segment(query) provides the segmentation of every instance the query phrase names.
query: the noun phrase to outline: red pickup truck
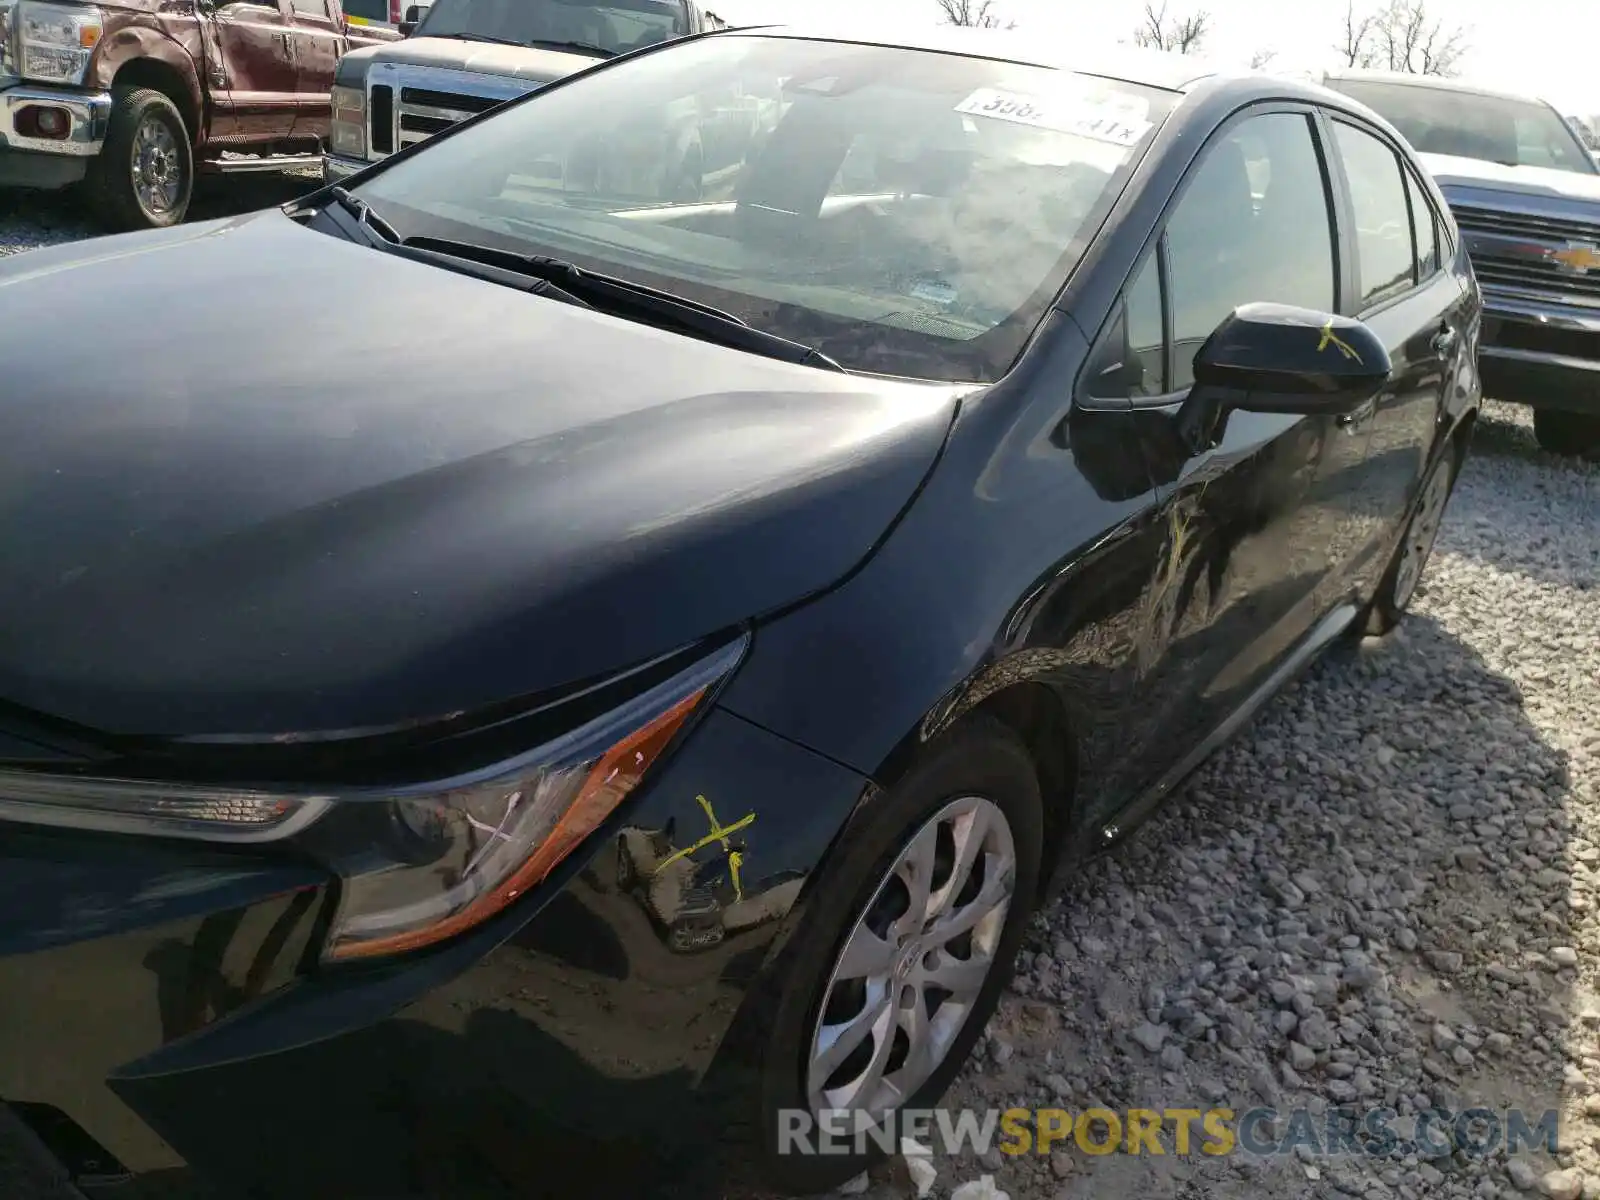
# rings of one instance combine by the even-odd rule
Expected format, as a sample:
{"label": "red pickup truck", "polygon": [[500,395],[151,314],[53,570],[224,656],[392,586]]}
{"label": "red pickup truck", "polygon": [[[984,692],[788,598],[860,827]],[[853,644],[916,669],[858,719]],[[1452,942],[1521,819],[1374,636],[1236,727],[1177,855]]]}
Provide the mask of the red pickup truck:
{"label": "red pickup truck", "polygon": [[223,3],[206,0],[113,0],[96,4],[57,0],[0,0],[0,185],[55,189],[79,184],[102,221],[114,230],[168,226],[183,220],[197,173],[273,170],[318,164],[331,119],[330,93],[338,61],[349,49],[400,39],[398,30],[350,24],[338,0],[263,0]]}

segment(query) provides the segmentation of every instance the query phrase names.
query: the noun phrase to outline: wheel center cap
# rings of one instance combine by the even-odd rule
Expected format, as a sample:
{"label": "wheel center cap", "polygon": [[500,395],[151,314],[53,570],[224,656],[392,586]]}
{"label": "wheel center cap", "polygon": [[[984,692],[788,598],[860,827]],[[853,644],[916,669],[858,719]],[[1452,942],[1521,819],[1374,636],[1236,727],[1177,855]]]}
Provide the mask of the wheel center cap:
{"label": "wheel center cap", "polygon": [[921,957],[921,949],[919,941],[913,940],[906,945],[902,950],[894,968],[894,977],[897,982],[905,982],[910,976]]}

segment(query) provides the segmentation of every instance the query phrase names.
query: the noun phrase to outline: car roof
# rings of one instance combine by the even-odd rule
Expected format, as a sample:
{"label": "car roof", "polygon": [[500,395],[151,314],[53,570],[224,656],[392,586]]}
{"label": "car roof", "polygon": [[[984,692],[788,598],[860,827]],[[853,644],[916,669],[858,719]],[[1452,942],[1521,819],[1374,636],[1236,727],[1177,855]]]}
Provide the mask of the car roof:
{"label": "car roof", "polygon": [[1438,76],[1363,69],[1343,68],[1324,72],[1324,79],[1330,83],[1342,81],[1382,83],[1492,98],[1548,104],[1542,97]]}
{"label": "car roof", "polygon": [[1043,40],[1020,31],[934,25],[923,27],[898,26],[873,33],[856,21],[847,29],[837,25],[800,23],[740,27],[726,32],[861,44],[980,57],[1084,74],[1180,93],[1205,80],[1225,74],[1199,57],[1139,47],[1113,46],[1058,48],[1043,44]]}

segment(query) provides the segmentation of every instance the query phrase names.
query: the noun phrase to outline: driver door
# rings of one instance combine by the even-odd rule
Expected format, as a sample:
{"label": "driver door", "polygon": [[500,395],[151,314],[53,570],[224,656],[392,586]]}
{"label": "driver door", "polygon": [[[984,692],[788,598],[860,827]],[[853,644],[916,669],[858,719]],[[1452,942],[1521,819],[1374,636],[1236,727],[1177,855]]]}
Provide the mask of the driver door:
{"label": "driver door", "polygon": [[216,59],[208,64],[212,94],[218,107],[212,130],[213,138],[245,144],[277,141],[287,138],[293,129],[299,102],[297,77],[292,44],[292,22],[286,0],[260,3],[239,0],[217,7],[208,18],[208,40]]}
{"label": "driver door", "polygon": [[1312,115],[1296,107],[1249,111],[1218,131],[1189,172],[1131,295],[1146,295],[1144,328],[1164,331],[1163,354],[1150,350],[1153,333],[1119,357],[1139,368],[1129,399],[1159,496],[1165,543],[1140,630],[1139,671],[1146,718],[1160,734],[1146,744],[1166,748],[1127,768],[1140,778],[1123,781],[1132,793],[1157,785],[1250,704],[1324,618],[1322,581],[1332,566],[1321,512],[1311,501],[1326,444],[1333,433],[1334,418],[1235,411],[1228,415],[1213,445],[1193,454],[1176,437],[1178,414],[1193,382],[1195,354],[1222,320],[1240,305],[1266,300],[1335,313],[1339,294],[1329,179]]}

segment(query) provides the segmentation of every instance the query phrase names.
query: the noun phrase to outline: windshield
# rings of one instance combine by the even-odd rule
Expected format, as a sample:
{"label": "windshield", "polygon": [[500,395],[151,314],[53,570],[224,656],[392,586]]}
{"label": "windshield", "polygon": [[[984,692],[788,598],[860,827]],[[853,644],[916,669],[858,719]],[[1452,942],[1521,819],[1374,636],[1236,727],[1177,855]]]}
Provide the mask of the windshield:
{"label": "windshield", "polygon": [[450,37],[466,34],[524,45],[573,43],[595,47],[610,54],[619,54],[666,41],[690,33],[685,5],[679,0],[609,0],[603,5],[579,0],[436,0],[416,32],[416,36]]}
{"label": "windshield", "polygon": [[1419,152],[1476,159],[1512,166],[1529,166],[1595,175],[1596,165],[1565,121],[1553,110],[1540,103],[1411,84],[1395,84],[1356,80],[1333,80],[1331,85],[1360,101],[1387,119]]}
{"label": "windshield", "polygon": [[564,259],[729,311],[755,327],[816,348],[850,369],[932,379],[988,382],[1010,366],[1115,197],[1137,153],[1175,98],[1171,94],[1039,68],[954,55],[783,37],[721,34],[676,45],[568,80],[382,170],[357,190],[406,236],[425,234]]}

